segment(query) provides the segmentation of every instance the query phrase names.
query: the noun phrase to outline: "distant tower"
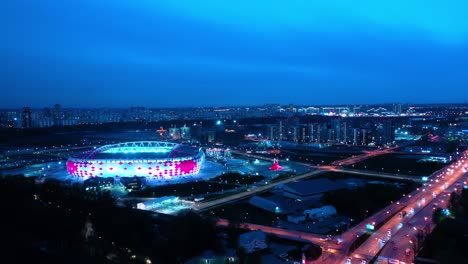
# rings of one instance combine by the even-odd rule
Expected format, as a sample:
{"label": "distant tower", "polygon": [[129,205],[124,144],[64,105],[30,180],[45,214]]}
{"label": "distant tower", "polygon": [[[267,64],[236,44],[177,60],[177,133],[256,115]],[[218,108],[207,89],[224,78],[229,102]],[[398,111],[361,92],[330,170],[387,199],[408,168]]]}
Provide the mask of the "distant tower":
{"label": "distant tower", "polygon": [[54,125],[56,126],[60,125],[60,121],[59,120],[61,119],[62,115],[61,105],[59,104],[55,104],[53,109],[52,112],[53,117],[54,121]]}
{"label": "distant tower", "polygon": [[364,129],[362,129],[362,140],[361,145],[367,145],[367,143],[366,139],[367,133],[365,132],[368,132]]}
{"label": "distant tower", "polygon": [[53,110],[53,115],[54,119],[60,119],[61,117],[61,105],[59,104],[55,104]]}
{"label": "distant tower", "polygon": [[190,127],[187,127],[185,124],[184,126],[180,128],[180,132],[181,136],[182,139],[186,139],[191,138]]}
{"label": "distant tower", "polygon": [[284,139],[285,138],[284,135],[285,128],[284,127],[284,122],[283,120],[279,120],[277,123],[277,137],[280,141]]}
{"label": "distant tower", "polygon": [[402,104],[400,103],[394,103],[393,106],[393,112],[397,114],[401,114],[402,112]]}
{"label": "distant tower", "polygon": [[47,107],[43,109],[42,113],[42,117],[46,118],[50,118],[52,117],[52,113],[50,108]]}
{"label": "distant tower", "polygon": [[348,140],[348,129],[347,122],[343,122],[343,129],[342,138],[341,138],[343,142],[347,144]]}
{"label": "distant tower", "polygon": [[383,142],[381,143],[388,144],[393,142],[395,137],[394,130],[395,130],[394,127],[393,123],[391,119],[388,119],[384,121],[383,126]]}
{"label": "distant tower", "polygon": [[24,107],[22,110],[21,116],[22,120],[22,128],[31,128],[32,126],[32,113],[30,108],[28,107]]}
{"label": "distant tower", "polygon": [[322,128],[321,124],[318,124],[317,129],[317,143],[321,143],[322,137]]}
{"label": "distant tower", "polygon": [[181,138],[181,136],[180,129],[175,127],[171,127],[170,129],[169,127],[169,132],[170,136],[173,140],[177,140]]}
{"label": "distant tower", "polygon": [[295,142],[297,142],[299,139],[299,128],[298,126],[295,126],[291,127],[291,139]]}
{"label": "distant tower", "polygon": [[359,133],[357,128],[354,128],[353,131],[353,145],[358,145],[358,133]]}
{"label": "distant tower", "polygon": [[301,126],[300,129],[300,141],[302,142],[306,142],[308,140],[307,127],[305,126]]}
{"label": "distant tower", "polygon": [[272,125],[268,125],[270,126],[267,126],[267,133],[266,133],[267,135],[269,140],[275,140],[277,139],[276,134],[276,128],[277,130],[276,126]]}

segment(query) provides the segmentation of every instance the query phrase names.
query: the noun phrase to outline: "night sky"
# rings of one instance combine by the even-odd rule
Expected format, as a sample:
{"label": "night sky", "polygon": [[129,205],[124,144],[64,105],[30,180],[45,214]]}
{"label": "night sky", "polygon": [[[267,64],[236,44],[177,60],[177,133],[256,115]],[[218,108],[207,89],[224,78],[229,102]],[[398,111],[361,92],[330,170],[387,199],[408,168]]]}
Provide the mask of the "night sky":
{"label": "night sky", "polygon": [[0,23],[2,27],[0,50],[1,107],[43,107],[59,103],[64,107],[118,107],[141,106],[151,107],[249,105],[272,103],[309,105],[320,104],[349,104],[399,102],[421,103],[444,102],[465,102],[468,98],[468,2],[460,0],[416,0],[370,1],[268,0],[71,0],[0,0]]}

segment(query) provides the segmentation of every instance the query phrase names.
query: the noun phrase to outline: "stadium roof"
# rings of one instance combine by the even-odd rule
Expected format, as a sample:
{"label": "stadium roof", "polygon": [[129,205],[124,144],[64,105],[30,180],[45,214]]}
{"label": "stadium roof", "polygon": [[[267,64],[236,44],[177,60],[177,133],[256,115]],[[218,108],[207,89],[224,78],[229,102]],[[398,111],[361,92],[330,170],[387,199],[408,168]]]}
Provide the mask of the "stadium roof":
{"label": "stadium roof", "polygon": [[80,154],[82,155],[75,156],[76,158],[91,159],[157,159],[174,158],[194,156],[199,153],[200,149],[191,146],[178,144],[170,142],[146,141],[141,141],[139,142],[128,142],[109,145],[105,145],[87,152]]}

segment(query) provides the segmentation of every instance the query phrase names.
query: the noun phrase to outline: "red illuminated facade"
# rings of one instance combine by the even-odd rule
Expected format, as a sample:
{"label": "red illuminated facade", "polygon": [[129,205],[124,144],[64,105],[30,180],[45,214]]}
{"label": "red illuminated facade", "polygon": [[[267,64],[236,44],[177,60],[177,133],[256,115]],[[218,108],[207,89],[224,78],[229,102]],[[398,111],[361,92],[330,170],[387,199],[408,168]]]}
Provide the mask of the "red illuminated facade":
{"label": "red illuminated facade", "polygon": [[72,176],[84,179],[96,177],[146,177],[152,179],[163,179],[168,180],[176,177],[192,175],[198,174],[205,158],[204,152],[201,149],[173,143],[165,142],[145,141],[147,142],[131,142],[104,146],[89,152],[83,153],[82,157],[71,157],[67,162],[67,171]]}

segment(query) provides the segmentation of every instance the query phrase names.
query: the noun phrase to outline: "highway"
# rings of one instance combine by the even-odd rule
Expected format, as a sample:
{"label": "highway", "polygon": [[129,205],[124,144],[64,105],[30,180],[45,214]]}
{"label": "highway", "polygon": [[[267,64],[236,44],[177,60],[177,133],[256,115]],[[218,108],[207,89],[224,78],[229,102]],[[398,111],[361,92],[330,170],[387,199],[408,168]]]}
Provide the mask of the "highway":
{"label": "highway", "polygon": [[[242,227],[254,230],[262,230],[268,233],[299,239],[304,239],[321,246],[324,250],[319,262],[323,263],[356,264],[368,263],[373,258],[380,253],[381,263],[410,263],[414,256],[413,244],[417,243],[415,235],[418,229],[428,233],[434,227],[430,224],[435,203],[442,207],[447,203],[448,196],[447,192],[459,187],[467,180],[466,171],[468,164],[468,151],[463,154],[458,162],[436,172],[430,177],[430,181],[398,201],[392,203],[364,221],[351,228],[339,237],[342,243],[338,244],[334,241],[325,240],[322,236],[291,230],[251,224],[241,224]],[[362,245],[350,253],[350,247],[357,238],[366,232],[366,225],[371,223],[375,225],[385,223],[368,238]],[[335,166],[324,167],[322,170],[305,173],[306,177],[328,170],[336,170]],[[406,248],[410,248],[411,254],[407,256]],[[400,217],[400,212],[406,212],[405,217]],[[300,178],[296,177],[286,180],[296,180]],[[360,157],[355,160],[364,160]]]}
{"label": "highway", "polygon": [[287,183],[304,179],[324,173],[326,171],[320,170],[311,171],[300,175],[290,177],[283,180],[265,185],[257,186],[250,187],[250,191],[246,191],[234,194],[221,198],[212,201],[204,202],[197,202],[192,205],[193,209],[200,211],[206,210],[215,207],[219,206],[223,204],[229,203],[243,199],[266,191],[280,184],[285,184]]}
{"label": "highway", "polygon": [[[261,160],[269,161],[273,162],[274,160],[278,160],[278,162],[289,162],[285,159],[282,160],[278,158],[272,158],[254,154],[241,152],[242,151],[236,151],[234,150],[230,152],[232,153],[232,154],[250,158],[253,158]],[[295,164],[302,165],[308,167],[315,168],[309,163],[302,162],[296,161],[289,161],[292,162]]]}
{"label": "highway", "polygon": [[385,149],[368,152],[364,154],[351,157],[345,159],[332,162],[331,165],[345,166],[354,164],[369,158],[374,157],[381,155],[390,153],[399,148],[401,147],[399,146],[396,146],[388,148]]}
{"label": "highway", "polygon": [[385,178],[396,180],[405,180],[417,182],[422,182],[421,178],[419,177],[408,175],[400,174],[396,174],[380,172],[363,170],[353,169],[349,168],[345,168],[337,166],[330,166],[324,165],[326,166],[317,166],[316,168],[318,169],[331,171],[336,172],[341,172],[345,173],[361,175],[374,177]]}
{"label": "highway", "polygon": [[[466,168],[468,164],[468,155],[466,151],[461,159],[456,163],[451,165],[440,171],[427,183],[399,201],[401,209],[380,228],[373,233],[370,238],[351,254],[347,257],[351,259],[345,263],[365,263],[361,260],[369,261],[373,257],[379,254],[381,263],[411,263],[414,258],[414,251],[421,242],[416,236],[417,232],[429,233],[433,227],[431,223],[433,210],[437,207],[445,208],[449,197],[448,193],[460,187],[467,178]],[[406,216],[400,216],[399,212],[405,212]],[[372,222],[369,218],[366,223]],[[380,215],[387,213],[380,212]]]}
{"label": "highway", "polygon": [[[280,228],[268,226],[260,225],[249,223],[240,223],[240,228],[252,230],[262,230],[263,232],[280,236],[287,237],[294,239],[302,240],[306,240],[320,246],[326,247],[330,246],[330,242],[326,240],[326,236],[303,232],[299,231]],[[225,219],[219,219],[217,225],[220,226],[229,226],[229,221]]]}
{"label": "highway", "polygon": [[[336,167],[332,166],[329,168],[324,167],[322,170],[319,166],[318,168],[320,169],[312,171],[299,175],[292,176],[289,178],[276,182],[270,183],[266,185],[256,186],[253,187],[248,191],[237,193],[218,199],[212,201],[204,202],[197,202],[192,205],[193,209],[200,211],[206,210],[215,207],[250,197],[257,194],[261,193],[273,188],[278,185],[300,180],[308,178],[313,176],[317,176]],[[391,152],[397,147],[371,152],[366,153],[353,157],[343,160],[343,163],[347,163],[352,162],[349,160],[356,160],[360,161],[368,158],[373,157]],[[273,160],[273,159],[261,156],[249,154],[237,151],[233,151],[233,153],[244,156],[256,158],[266,160]],[[310,164],[306,163],[294,162],[296,163],[305,165],[310,167]]]}
{"label": "highway", "polygon": [[[428,193],[426,195],[427,203],[414,211],[416,213],[403,223],[403,227],[392,237],[393,245],[387,243],[381,251],[380,256],[384,259],[395,260],[399,260],[399,263],[411,263],[414,259],[414,251],[419,249],[422,243],[421,239],[425,234],[430,233],[435,226],[431,224],[433,211],[437,208],[446,208],[450,197],[450,193],[454,191],[460,191],[468,180],[468,174],[465,169],[468,164],[468,155],[465,154],[464,158],[449,167],[447,171],[438,175],[437,177],[432,179],[431,186],[426,185],[436,194],[434,199],[432,194]],[[418,207],[418,202],[408,205]],[[420,234],[418,240],[418,231]],[[406,253],[406,249],[409,249]]]}

